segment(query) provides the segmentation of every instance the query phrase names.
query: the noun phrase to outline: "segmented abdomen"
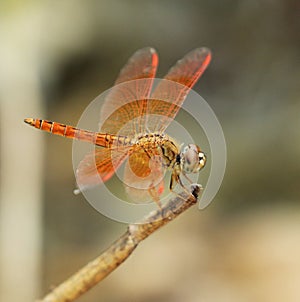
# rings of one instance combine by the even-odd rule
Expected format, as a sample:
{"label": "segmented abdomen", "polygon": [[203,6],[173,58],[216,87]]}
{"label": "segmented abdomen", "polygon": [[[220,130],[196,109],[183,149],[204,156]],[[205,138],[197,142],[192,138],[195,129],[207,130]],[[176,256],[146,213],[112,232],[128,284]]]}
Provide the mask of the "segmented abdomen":
{"label": "segmented abdomen", "polygon": [[23,120],[28,124],[36,128],[53,134],[83,141],[89,142],[96,145],[108,148],[129,145],[131,144],[131,139],[125,136],[120,136],[83,130],[76,128],[72,126],[46,120],[38,119],[26,118],[28,119]]}

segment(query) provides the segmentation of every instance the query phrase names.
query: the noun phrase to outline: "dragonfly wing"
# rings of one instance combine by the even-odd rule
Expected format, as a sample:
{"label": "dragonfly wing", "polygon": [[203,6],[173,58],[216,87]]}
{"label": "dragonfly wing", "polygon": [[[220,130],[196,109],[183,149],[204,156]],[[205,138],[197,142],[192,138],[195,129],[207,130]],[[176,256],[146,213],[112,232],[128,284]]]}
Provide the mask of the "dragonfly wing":
{"label": "dragonfly wing", "polygon": [[121,165],[127,157],[130,152],[130,147],[124,147],[117,150],[114,149],[112,150],[105,148],[96,148],[91,152],[85,155],[85,156],[80,163],[76,171],[76,181],[80,191],[82,191],[100,184],[108,180],[113,176],[115,172]]}
{"label": "dragonfly wing", "polygon": [[148,47],[139,50],[129,59],[127,63],[121,71],[115,83],[106,98],[101,110],[100,122],[100,131],[106,133],[128,135],[133,135],[138,132],[143,132],[145,127],[144,117],[146,113],[147,101],[149,97],[158,64],[158,57],[156,51],[152,48]]}
{"label": "dragonfly wing", "polygon": [[190,90],[204,72],[210,62],[211,56],[209,49],[205,48],[199,48],[190,52],[175,64],[164,78],[157,86],[153,93],[151,95],[151,99],[148,103],[147,113],[154,116],[149,116],[148,121],[148,128],[152,131],[158,131],[163,132],[177,114],[185,99]]}
{"label": "dragonfly wing", "polygon": [[[150,47],[146,47],[136,51],[129,59],[125,66],[121,70],[116,81],[115,80],[115,85],[129,81],[136,80],[144,78],[154,78],[158,64],[158,56],[155,49]],[[149,87],[144,87],[146,91],[145,90],[146,95],[150,91]]]}
{"label": "dragonfly wing", "polygon": [[[162,165],[161,161],[161,157],[157,156],[152,156],[151,158],[141,149],[140,151],[134,152],[129,156],[129,160],[126,162],[124,172],[124,184],[126,193],[129,195],[131,201],[136,203],[147,202],[153,202],[153,191],[157,197],[163,193],[164,189],[164,177],[165,169]],[[152,194],[150,194],[150,187],[152,191]]]}

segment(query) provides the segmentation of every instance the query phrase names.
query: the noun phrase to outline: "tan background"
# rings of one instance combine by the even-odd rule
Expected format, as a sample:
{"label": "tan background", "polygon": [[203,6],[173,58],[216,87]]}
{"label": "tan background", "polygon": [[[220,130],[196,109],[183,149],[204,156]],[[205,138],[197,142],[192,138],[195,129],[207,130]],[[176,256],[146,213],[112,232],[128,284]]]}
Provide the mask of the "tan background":
{"label": "tan background", "polygon": [[74,181],[71,158],[72,145],[71,141],[36,131],[22,123],[24,117],[39,117],[76,125],[81,113],[93,98],[112,85],[120,69],[135,50],[145,46],[153,46],[158,50],[160,57],[159,76],[163,76],[175,62],[191,49],[201,46],[208,46],[213,51],[213,62],[195,88],[209,103],[219,118],[226,136],[228,151],[227,171],[222,187],[211,206],[201,213],[195,207],[145,241],[123,266],[78,301],[189,301],[300,301],[300,212],[299,201],[300,149],[299,130],[300,126],[299,77],[299,19],[295,16],[300,4],[297,0],[227,1],[58,1],[2,1],[0,5],[0,112],[1,122],[0,253],[0,301],[31,301],[47,292],[51,286],[59,283],[96,256],[125,230],[126,226],[107,219],[95,211],[82,197],[73,195]]}

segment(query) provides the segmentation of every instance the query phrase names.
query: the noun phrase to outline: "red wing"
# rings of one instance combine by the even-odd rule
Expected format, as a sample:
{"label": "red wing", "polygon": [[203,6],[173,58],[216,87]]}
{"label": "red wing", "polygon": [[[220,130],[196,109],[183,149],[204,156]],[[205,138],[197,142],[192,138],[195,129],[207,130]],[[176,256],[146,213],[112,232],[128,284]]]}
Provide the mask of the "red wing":
{"label": "red wing", "polygon": [[[117,134],[125,125],[127,126],[122,131],[121,135],[133,135],[137,132],[143,132],[145,129],[144,116],[146,112],[147,100],[150,94],[158,63],[158,57],[156,51],[152,48],[147,48],[139,49],[128,61],[121,71],[115,83],[116,86],[112,87],[106,98],[104,105],[102,106],[100,120],[101,120],[100,131],[106,133]],[[126,125],[128,121],[130,125]]]}
{"label": "red wing", "polygon": [[190,52],[175,64],[175,66],[170,69],[168,73],[158,85],[151,95],[151,99],[148,104],[147,114],[158,115],[155,117],[149,117],[147,128],[153,131],[159,131],[163,132],[169,124],[176,116],[188,93],[206,69],[211,59],[211,52],[206,48],[199,48]]}
{"label": "red wing", "polygon": [[150,158],[148,156],[144,150],[140,148],[140,150],[134,152],[129,156],[129,160],[125,163],[124,178],[124,184],[126,193],[130,196],[130,200],[137,203],[146,202],[150,202],[155,201],[149,191],[150,188],[155,191],[158,198],[163,193],[164,189],[164,175],[165,169],[161,163],[161,158],[158,156],[154,156]]}
{"label": "red wing", "polygon": [[79,164],[76,173],[76,182],[81,192],[87,189],[95,186],[104,182],[108,180],[113,176],[115,172],[125,160],[130,152],[130,147],[124,147],[122,148],[118,148],[118,150],[112,150],[104,148],[96,148],[91,152],[87,154]]}

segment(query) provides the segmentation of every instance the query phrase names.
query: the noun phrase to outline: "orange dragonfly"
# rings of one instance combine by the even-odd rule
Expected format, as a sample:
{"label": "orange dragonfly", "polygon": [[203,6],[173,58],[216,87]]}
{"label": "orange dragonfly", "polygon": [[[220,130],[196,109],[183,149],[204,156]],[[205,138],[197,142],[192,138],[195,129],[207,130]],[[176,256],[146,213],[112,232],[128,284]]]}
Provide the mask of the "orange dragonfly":
{"label": "orange dragonfly", "polygon": [[197,145],[191,144],[181,148],[174,139],[165,134],[165,130],[178,113],[187,95],[209,64],[211,57],[210,51],[206,48],[199,48],[190,52],[174,65],[151,93],[152,87],[158,64],[158,55],[154,49],[147,47],[135,52],[121,71],[112,90],[107,96],[101,110],[101,117],[103,121],[99,132],[94,132],[55,122],[39,119],[25,118],[25,122],[34,127],[58,135],[91,143],[98,147],[86,155],[79,164],[76,174],[76,180],[79,188],[78,192],[102,183],[110,179],[121,165],[126,161],[124,171],[124,180],[127,193],[134,199],[149,199],[156,202],[160,207],[160,196],[164,190],[163,176],[167,169],[171,170],[171,176],[169,188],[172,192],[177,184],[184,188],[181,178],[182,176],[189,180],[187,174],[199,172],[206,164],[206,156]]}

